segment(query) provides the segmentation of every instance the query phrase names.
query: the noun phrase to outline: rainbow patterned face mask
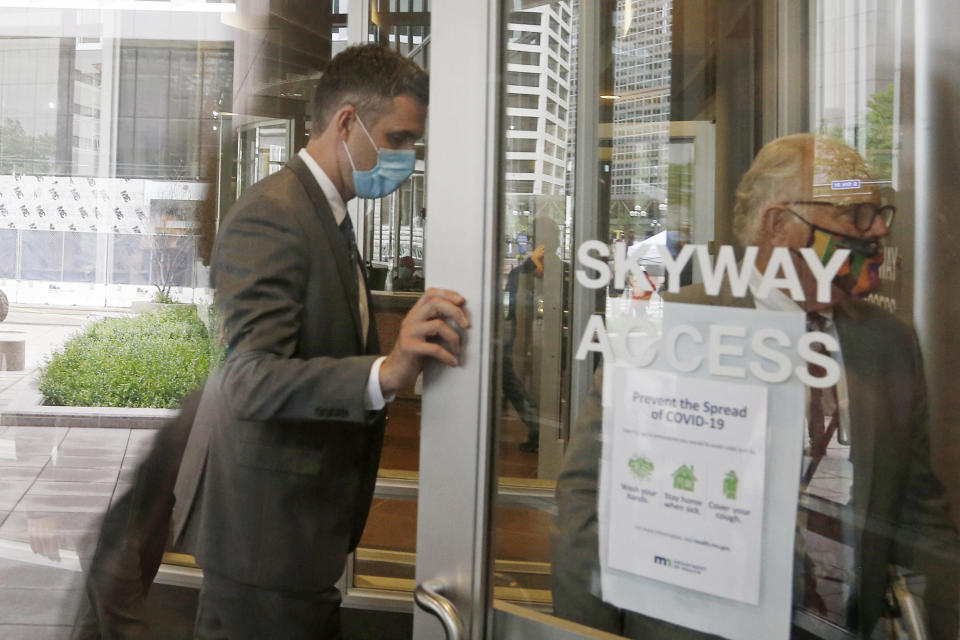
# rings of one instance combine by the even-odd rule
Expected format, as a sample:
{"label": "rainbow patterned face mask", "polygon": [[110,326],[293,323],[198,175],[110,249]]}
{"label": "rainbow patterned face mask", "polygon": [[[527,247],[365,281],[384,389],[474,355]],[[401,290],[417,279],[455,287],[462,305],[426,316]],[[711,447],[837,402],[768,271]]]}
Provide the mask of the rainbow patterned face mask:
{"label": "rainbow patterned face mask", "polygon": [[808,247],[812,247],[825,265],[837,249],[850,249],[850,254],[834,279],[834,284],[843,291],[852,296],[864,296],[880,287],[880,276],[879,271],[884,259],[882,247],[877,239],[868,240],[831,232],[807,222],[811,230]]}

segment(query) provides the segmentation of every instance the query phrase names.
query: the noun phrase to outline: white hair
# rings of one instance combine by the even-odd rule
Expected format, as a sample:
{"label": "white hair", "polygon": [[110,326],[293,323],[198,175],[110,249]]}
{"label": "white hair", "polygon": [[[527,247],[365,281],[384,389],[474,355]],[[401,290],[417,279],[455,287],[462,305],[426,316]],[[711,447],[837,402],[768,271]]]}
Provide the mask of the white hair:
{"label": "white hair", "polygon": [[738,185],[734,207],[734,231],[742,245],[760,244],[761,239],[762,212],[768,204],[829,196],[831,179],[870,179],[867,165],[857,152],[838,139],[814,134],[796,134],[774,140],[763,147]]}

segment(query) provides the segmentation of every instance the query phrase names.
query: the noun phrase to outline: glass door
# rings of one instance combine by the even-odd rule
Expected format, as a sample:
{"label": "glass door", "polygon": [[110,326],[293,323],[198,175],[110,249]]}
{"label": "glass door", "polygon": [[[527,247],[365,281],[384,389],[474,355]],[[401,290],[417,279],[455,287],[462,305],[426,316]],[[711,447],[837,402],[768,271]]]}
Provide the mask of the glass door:
{"label": "glass door", "polygon": [[237,134],[237,159],[238,164],[237,197],[248,187],[269,175],[283,168],[292,155],[295,142],[293,138],[293,124],[292,120],[249,116],[244,117],[231,114]]}
{"label": "glass door", "polygon": [[[902,213],[882,237],[886,259],[871,293],[854,303],[920,335],[925,358],[937,365],[946,343],[926,317],[912,273],[936,270],[931,258],[914,254],[915,234],[937,225],[924,211],[914,212],[914,181],[926,179],[906,148],[913,130],[912,47],[928,47],[911,29],[912,2],[877,0],[862,11],[842,11],[829,2],[788,3],[663,0],[493,0],[454,8],[445,3],[433,8],[430,147],[427,160],[426,285],[455,289],[466,295],[473,320],[459,370],[425,373],[417,536],[415,637],[530,638],[694,638],[712,630],[693,610],[722,606],[725,599],[654,580],[654,599],[643,602],[616,597],[600,550],[611,521],[600,505],[608,434],[604,421],[602,340],[594,329],[662,337],[670,311],[669,284],[689,294],[710,277],[712,264],[729,252],[738,262],[758,239],[744,232],[744,177],[764,146],[789,134],[810,134],[818,147],[840,149],[849,163],[814,165],[832,180],[800,188],[840,190],[853,183],[830,173],[861,166],[865,177],[853,180]],[[802,581],[802,594],[780,579],[781,612],[789,637],[849,638],[895,623],[889,615],[847,617],[853,592],[861,612],[881,606],[858,592],[865,576],[901,575],[906,592],[937,576],[898,564],[899,556],[870,555],[854,570],[845,559],[862,552],[846,514],[855,512],[869,527],[911,527],[901,516],[881,516],[848,492],[837,500],[833,478],[817,477],[813,414],[805,407],[790,418],[805,449],[790,461],[805,473],[766,474],[761,494],[772,495],[776,475],[800,482],[796,510],[790,498],[780,538],[790,540],[780,574]],[[671,466],[670,492],[689,499],[707,472],[716,512],[745,492],[743,476],[678,463]],[[876,387],[850,395],[838,428],[863,429],[862,410],[892,401]],[[909,463],[931,468],[949,492],[957,493],[947,454],[922,445]],[[854,466],[853,485],[869,483],[866,466],[879,468],[909,495],[911,480],[897,475],[895,460],[878,457]],[[842,469],[864,451],[864,436],[850,448],[846,436],[830,442],[828,468]],[[853,343],[841,337],[845,379],[861,384]],[[586,275],[629,265],[627,276],[593,288],[583,284]],[[651,476],[650,460],[636,454],[628,467],[637,478]],[[649,602],[675,609],[688,602],[691,615],[672,619]],[[949,441],[943,419],[928,424],[931,439]],[[600,259],[588,264],[579,250],[590,241]],[[674,261],[693,252],[703,256],[672,272]],[[784,390],[775,383],[755,384],[772,398]],[[885,354],[885,342],[877,337],[864,352]],[[908,385],[906,370],[897,366],[895,386]],[[936,603],[932,602],[925,623],[936,629]],[[927,424],[905,427],[926,439]],[[657,565],[672,566],[673,559],[651,555]],[[739,401],[741,391],[728,387],[729,399]],[[732,620],[747,621],[748,606]]]}

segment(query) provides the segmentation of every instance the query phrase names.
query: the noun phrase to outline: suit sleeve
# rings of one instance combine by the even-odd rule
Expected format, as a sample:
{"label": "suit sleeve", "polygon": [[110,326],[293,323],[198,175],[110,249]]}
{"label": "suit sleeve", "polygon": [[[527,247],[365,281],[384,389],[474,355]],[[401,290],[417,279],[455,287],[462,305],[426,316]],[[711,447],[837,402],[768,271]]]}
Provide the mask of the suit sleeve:
{"label": "suit sleeve", "polygon": [[222,369],[224,397],[241,420],[260,421],[272,419],[334,420],[365,423],[369,414],[364,407],[365,392],[370,370],[377,356],[295,358],[308,282],[309,258],[304,232],[291,205],[262,193],[234,209],[218,237],[213,262],[217,305],[223,316],[224,334],[231,351]]}
{"label": "suit sleeve", "polygon": [[913,430],[910,445],[910,464],[904,496],[901,505],[896,537],[895,562],[925,576],[927,581],[924,598],[933,638],[956,638],[958,633],[958,607],[960,576],[960,545],[956,528],[951,518],[947,496],[931,465],[929,433],[929,414],[920,348],[914,335],[914,373],[918,382],[915,386],[912,415]]}

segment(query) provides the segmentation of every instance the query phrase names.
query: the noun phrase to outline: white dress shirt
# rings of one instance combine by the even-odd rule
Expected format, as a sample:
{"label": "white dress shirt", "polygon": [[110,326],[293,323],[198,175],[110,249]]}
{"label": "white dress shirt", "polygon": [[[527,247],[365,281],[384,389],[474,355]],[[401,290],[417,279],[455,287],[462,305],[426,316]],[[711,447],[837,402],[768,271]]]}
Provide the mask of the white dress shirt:
{"label": "white dress shirt", "polygon": [[[302,159],[309,169],[327,200],[338,228],[347,215],[346,206],[342,198],[332,182],[323,170],[303,147],[297,154]],[[365,408],[369,410],[381,410],[387,402],[394,399],[395,394],[384,397],[379,381],[379,372],[385,357],[381,356],[374,363],[369,374],[365,397]],[[366,289],[362,272],[357,264],[359,291],[359,302],[363,339],[366,343],[370,320]]]}

